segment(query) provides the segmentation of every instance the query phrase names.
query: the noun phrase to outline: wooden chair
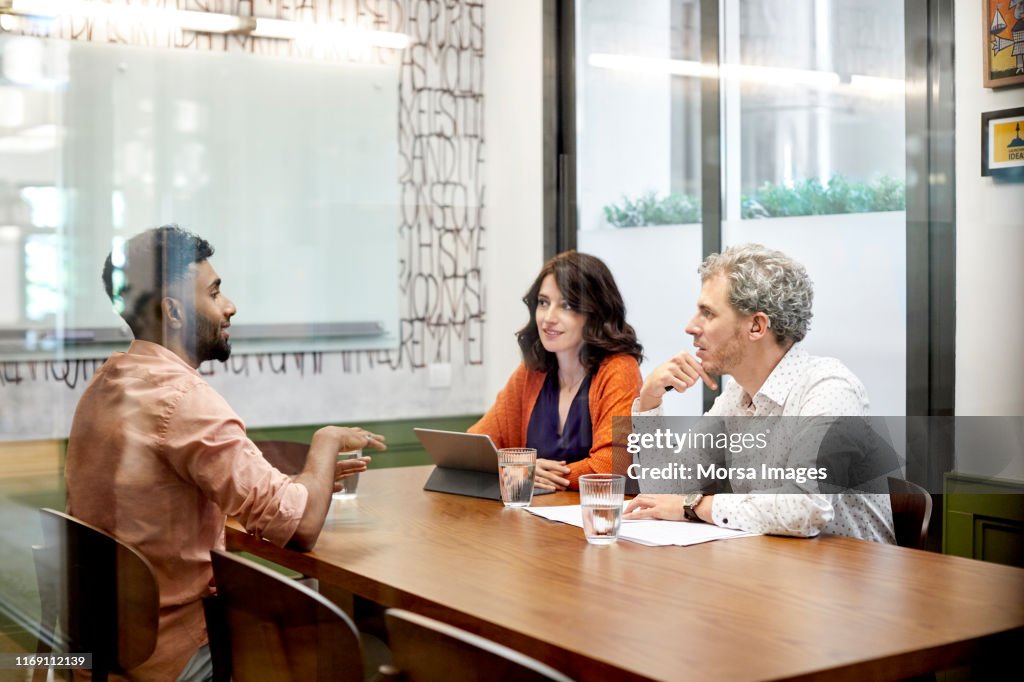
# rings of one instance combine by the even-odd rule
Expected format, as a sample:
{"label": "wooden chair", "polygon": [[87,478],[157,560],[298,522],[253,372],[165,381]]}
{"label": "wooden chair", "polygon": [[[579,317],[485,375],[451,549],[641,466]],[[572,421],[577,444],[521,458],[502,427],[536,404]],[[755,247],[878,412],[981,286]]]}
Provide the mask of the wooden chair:
{"label": "wooden chair", "polygon": [[284,474],[293,475],[300,473],[305,463],[309,447],[309,444],[291,441],[273,440],[254,441],[263,454],[265,459]]}
{"label": "wooden chair", "polygon": [[399,609],[388,609],[386,613],[387,628],[394,664],[380,667],[380,679],[389,682],[431,682],[442,679],[448,682],[468,682],[482,680],[497,682],[571,682],[569,678],[548,666],[511,649],[481,637],[429,618]]}
{"label": "wooden chair", "polygon": [[895,537],[899,546],[924,549],[933,504],[931,496],[928,491],[916,484],[906,480],[888,477],[888,485],[893,517]]}
{"label": "wooden chair", "polygon": [[[299,474],[304,467],[310,445],[302,442],[278,440],[260,440],[253,442],[261,451],[265,459],[272,465],[284,474],[291,476]],[[319,588],[316,579],[301,575],[295,578],[315,591]],[[345,595],[338,594],[338,599],[344,599]],[[331,598],[336,597],[332,593]]]}
{"label": "wooden chair", "polygon": [[[67,652],[92,652],[92,678],[98,682],[104,682],[110,673],[122,673],[144,663],[155,650],[158,623],[159,593],[155,574],[151,565],[139,552],[107,533],[64,513],[44,508],[41,512],[44,544],[33,548],[41,601],[41,628],[39,653],[49,652],[49,642],[57,642]],[[65,636],[59,640],[56,635],[58,622]]]}
{"label": "wooden chair", "polygon": [[205,603],[215,680],[231,679],[235,682],[319,681],[362,682],[364,669],[358,633],[348,616],[328,600],[305,586],[241,557],[215,549],[211,552],[217,595]]}

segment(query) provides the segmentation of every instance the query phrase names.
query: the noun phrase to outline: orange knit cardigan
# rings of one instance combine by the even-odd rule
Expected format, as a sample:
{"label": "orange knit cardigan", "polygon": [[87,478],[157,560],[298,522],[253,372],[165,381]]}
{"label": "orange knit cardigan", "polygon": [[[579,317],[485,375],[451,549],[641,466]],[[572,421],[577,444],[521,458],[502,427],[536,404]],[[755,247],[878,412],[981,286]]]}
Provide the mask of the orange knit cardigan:
{"label": "orange knit cardigan", "polygon": [[[612,472],[613,416],[630,416],[633,402],[641,387],[642,379],[637,361],[629,355],[619,354],[606,357],[592,379],[588,395],[593,437],[592,447],[588,457],[569,464],[570,489],[577,490],[579,476],[590,473],[608,473]],[[482,418],[467,431],[471,433],[485,433],[491,437],[497,448],[525,446],[529,421],[546,376],[543,372],[530,371],[521,363],[498,394],[494,404]]]}

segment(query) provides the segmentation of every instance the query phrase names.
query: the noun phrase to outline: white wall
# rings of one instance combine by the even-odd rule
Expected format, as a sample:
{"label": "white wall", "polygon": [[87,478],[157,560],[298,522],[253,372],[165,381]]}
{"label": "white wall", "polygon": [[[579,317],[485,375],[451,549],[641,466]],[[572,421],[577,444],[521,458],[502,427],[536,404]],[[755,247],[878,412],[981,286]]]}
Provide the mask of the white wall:
{"label": "white wall", "polygon": [[485,411],[521,358],[513,333],[526,322],[528,314],[521,300],[543,263],[542,11],[541,0],[498,0],[486,4],[484,94],[486,154],[485,174],[487,187],[485,226],[486,318],[484,347],[486,404],[479,407]]}
{"label": "white wall", "polygon": [[982,2],[957,2],[955,12],[956,200],[957,277],[956,384],[955,409],[956,415],[1024,415],[1024,287],[1024,202],[1024,184],[996,183],[992,178],[980,176],[980,118],[982,112],[1024,106],[1024,86],[995,90],[982,87]]}
{"label": "white wall", "polygon": [[[906,414],[906,215],[904,211],[728,221],[723,223],[723,245],[757,242],[781,251],[804,265],[814,286],[813,316],[807,338],[800,345],[807,353],[838,358],[863,382],[869,397],[871,415],[898,416]],[[851,325],[864,325],[859,333],[851,333]]]}

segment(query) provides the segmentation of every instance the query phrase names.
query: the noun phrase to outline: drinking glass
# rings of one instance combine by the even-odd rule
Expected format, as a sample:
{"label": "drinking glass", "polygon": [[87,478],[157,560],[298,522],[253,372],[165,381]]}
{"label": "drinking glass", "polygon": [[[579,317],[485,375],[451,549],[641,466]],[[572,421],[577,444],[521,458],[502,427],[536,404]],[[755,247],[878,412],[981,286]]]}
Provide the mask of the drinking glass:
{"label": "drinking glass", "polygon": [[625,476],[614,474],[586,474],[579,477],[580,498],[584,531],[588,543],[599,545],[609,545],[617,541],[621,524],[625,480]]}
{"label": "drinking glass", "polygon": [[[359,478],[358,472],[341,480],[342,487],[341,491],[333,493],[333,499],[338,500],[352,500],[356,498]],[[336,460],[341,461],[357,458],[362,456],[362,449],[343,452],[339,452]]]}
{"label": "drinking glass", "polygon": [[526,507],[530,505],[533,495],[536,458],[536,450],[532,448],[503,448],[498,450],[499,482],[502,500],[506,507]]}

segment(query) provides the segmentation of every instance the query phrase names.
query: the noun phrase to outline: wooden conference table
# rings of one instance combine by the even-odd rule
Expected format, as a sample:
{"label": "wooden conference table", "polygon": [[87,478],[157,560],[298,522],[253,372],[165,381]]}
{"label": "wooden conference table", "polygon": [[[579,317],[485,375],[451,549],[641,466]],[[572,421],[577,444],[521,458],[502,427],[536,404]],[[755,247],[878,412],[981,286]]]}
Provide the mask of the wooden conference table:
{"label": "wooden conference table", "polygon": [[[757,536],[684,547],[648,547],[623,541],[608,547],[587,546],[581,529],[541,519],[521,510],[504,509],[499,502],[421,491],[431,466],[375,470],[361,476],[357,501],[334,504],[314,552],[302,553],[279,549],[228,525],[228,546],[257,554],[379,603],[423,613],[511,646],[578,679],[730,680],[805,679],[893,679],[976,661],[1015,656],[1024,642],[1024,569],[837,537],[802,539]],[[561,493],[534,498],[535,505],[578,504],[577,494]]]}

